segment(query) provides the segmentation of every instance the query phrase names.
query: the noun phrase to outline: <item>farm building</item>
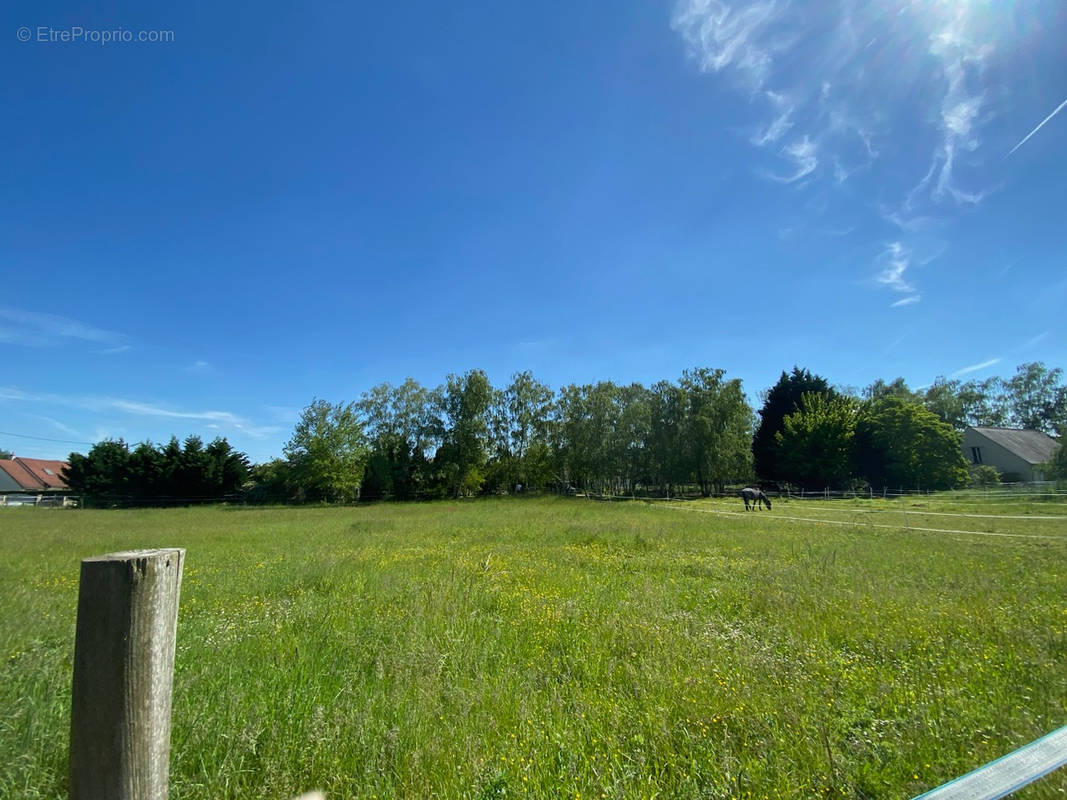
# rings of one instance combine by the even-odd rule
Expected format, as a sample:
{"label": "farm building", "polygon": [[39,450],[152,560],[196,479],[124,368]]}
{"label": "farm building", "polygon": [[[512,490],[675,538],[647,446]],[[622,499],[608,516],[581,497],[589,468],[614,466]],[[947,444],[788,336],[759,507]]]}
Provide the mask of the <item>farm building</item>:
{"label": "farm building", "polygon": [[1001,474],[1003,479],[1010,482],[1029,482],[1043,480],[1041,465],[1049,462],[1058,445],[1057,440],[1037,430],[1028,430],[986,427],[967,427],[963,435],[963,453],[969,464],[994,466]]}
{"label": "farm building", "polygon": [[62,476],[62,471],[69,465],[62,461],[14,457],[9,460],[0,460],[0,504],[6,505],[45,504],[66,504],[68,487]]}

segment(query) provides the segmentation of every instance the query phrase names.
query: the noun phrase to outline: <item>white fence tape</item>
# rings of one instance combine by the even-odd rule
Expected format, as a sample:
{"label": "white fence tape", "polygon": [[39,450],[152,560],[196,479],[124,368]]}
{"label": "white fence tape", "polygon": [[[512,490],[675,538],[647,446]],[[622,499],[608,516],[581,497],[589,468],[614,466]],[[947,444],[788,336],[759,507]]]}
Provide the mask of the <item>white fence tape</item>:
{"label": "white fence tape", "polygon": [[1057,769],[1067,763],[1067,725],[1017,750],[952,781],[918,796],[915,800],[996,800],[1012,793]]}
{"label": "white fence tape", "polygon": [[[868,522],[845,521],[804,517],[789,516],[767,511],[761,513],[761,517],[826,525],[833,525],[864,529],[875,528],[892,530],[900,532],[923,532],[1013,538],[1028,538],[1064,540],[1066,536],[1051,534],[1004,533],[997,532],[921,527],[906,524],[891,525]],[[702,508],[693,508],[672,504],[654,507],[738,517],[751,516],[758,512],[733,512]]]}

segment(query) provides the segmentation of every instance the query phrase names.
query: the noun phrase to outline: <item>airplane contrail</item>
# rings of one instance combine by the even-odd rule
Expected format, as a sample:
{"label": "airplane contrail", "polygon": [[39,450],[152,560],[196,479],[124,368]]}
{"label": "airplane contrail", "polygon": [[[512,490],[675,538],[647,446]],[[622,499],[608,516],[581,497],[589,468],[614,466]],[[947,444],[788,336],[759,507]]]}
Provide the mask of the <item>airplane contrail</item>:
{"label": "airplane contrail", "polygon": [[1067,106],[1067,100],[1065,100],[1040,123],[1009,152],[1006,157],[1009,156],[1017,150],[1048,122],[1062,110]]}

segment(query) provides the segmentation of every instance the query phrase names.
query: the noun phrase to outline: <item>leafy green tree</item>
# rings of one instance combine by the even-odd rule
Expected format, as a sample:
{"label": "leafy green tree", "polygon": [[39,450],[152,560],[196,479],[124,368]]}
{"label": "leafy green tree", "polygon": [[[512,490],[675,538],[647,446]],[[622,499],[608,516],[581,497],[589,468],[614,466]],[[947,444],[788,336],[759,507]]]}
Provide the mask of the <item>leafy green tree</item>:
{"label": "leafy green tree", "polygon": [[703,495],[709,496],[713,488],[721,492],[728,481],[745,479],[751,474],[752,462],[751,444],[754,420],[754,415],[743,392],[740,380],[725,380],[723,369],[698,368],[683,372],[679,385],[685,396],[684,439],[689,449],[690,467]]}
{"label": "leafy green tree", "polygon": [[795,366],[790,374],[783,371],[779,380],[764,396],[764,402],[759,414],[760,419],[752,443],[755,472],[763,479],[774,480],[783,479],[777,461],[779,451],[776,434],[782,430],[785,417],[798,410],[802,396],[806,393],[818,393],[829,399],[838,396],[838,392],[831,387],[825,379],[808,371]]}
{"label": "leafy green tree", "polygon": [[664,380],[653,384],[649,391],[650,419],[649,446],[649,461],[651,474],[654,482],[665,490],[668,495],[677,494],[677,486],[685,484],[692,473],[692,463],[691,454],[686,446],[687,402],[685,391],[677,384]]}
{"label": "leafy green tree", "polygon": [[253,503],[286,503],[293,499],[297,491],[296,484],[292,468],[289,462],[283,459],[274,459],[268,462],[250,467],[249,475],[249,485],[245,493],[246,500]]}
{"label": "leafy green tree", "polygon": [[925,391],[922,395],[922,404],[944,422],[950,425],[956,430],[962,431],[967,426],[967,416],[964,402],[960,395],[961,381],[947,379],[940,375]]}
{"label": "leafy green tree", "polygon": [[0,460],[10,460],[14,458],[14,454],[10,451],[5,450],[0,448]]}
{"label": "leafy green tree", "polygon": [[873,486],[933,489],[950,489],[966,485],[968,478],[967,466],[962,454],[960,434],[934,414],[921,406],[892,397],[865,403],[859,414],[856,424],[857,461],[860,473]]}
{"label": "leafy green tree", "polygon": [[575,484],[584,488],[592,478],[595,447],[591,433],[592,425],[589,397],[593,386],[572,384],[560,388],[557,402],[558,418],[554,434],[554,446],[558,480],[563,485]]}
{"label": "leafy green tree", "polygon": [[614,386],[614,399],[613,428],[609,449],[613,475],[617,483],[616,492],[635,490],[637,484],[647,481],[650,459],[649,439],[652,427],[650,397],[649,391],[639,383],[633,383],[627,386]]}
{"label": "leafy green tree", "polygon": [[995,376],[984,380],[962,383],[940,377],[922,395],[923,405],[959,431],[969,425],[980,427],[1016,427],[1040,430],[1050,434],[1067,429],[1067,388],[1061,384],[1063,372],[1060,368],[1048,369],[1041,361],[1019,365],[1014,376],[1007,380]]}
{"label": "leafy green tree", "polygon": [[631,389],[624,390],[612,382],[603,381],[596,384],[566,386],[560,391],[557,406],[557,416],[553,438],[558,477],[561,483],[568,484],[572,483],[583,489],[600,492],[618,488],[628,467],[635,425],[640,428],[640,412],[636,417],[626,418],[624,407],[627,397],[634,396]]}
{"label": "leafy green tree", "polygon": [[282,450],[291,463],[294,482],[300,495],[307,499],[331,502],[348,502],[358,498],[369,451],[355,403],[333,404],[317,398],[303,410],[292,436]]}
{"label": "leafy green tree", "polygon": [[480,491],[487,457],[488,424],[487,415],[493,396],[493,390],[485,371],[472,369],[462,376],[451,374],[446,378],[446,383],[436,395],[442,426],[442,445],[438,449],[434,462],[443,487],[448,494],[455,497]]}
{"label": "leafy green tree", "polygon": [[590,424],[589,439],[591,445],[590,472],[591,485],[598,493],[616,492],[621,482],[624,463],[625,442],[619,437],[619,422],[622,406],[620,387],[612,381],[600,381],[593,385],[587,397]]}
{"label": "leafy green tree", "polygon": [[429,464],[425,455],[434,444],[438,424],[433,415],[433,394],[409,377],[403,384],[395,387],[387,383],[379,384],[364,394],[357,405],[362,415],[370,441],[371,449],[361,492],[363,496],[408,499],[420,496],[429,478]]}
{"label": "leafy green tree", "polygon": [[[782,430],[775,435],[779,450],[776,457],[779,474],[787,481],[807,489],[845,486],[851,476],[857,415],[857,403],[851,398],[839,396],[829,397],[821,393],[812,392],[803,394],[797,411],[784,417]],[[901,403],[910,402],[891,395],[883,395]]]}
{"label": "leafy green tree", "polygon": [[886,397],[894,397],[908,401],[918,401],[921,396],[909,389],[903,377],[899,377],[887,384],[883,379],[878,379],[863,390],[863,397],[870,400],[877,400]]}
{"label": "leafy green tree", "polygon": [[1048,369],[1041,361],[1019,365],[1016,374],[1006,382],[1008,401],[1012,423],[1018,427],[1037,430],[1053,435],[1059,431],[1064,433],[1067,421],[1067,389],[1060,383],[1063,373],[1062,368]]}
{"label": "leafy green tree", "polygon": [[979,488],[986,488],[997,486],[1001,480],[1001,474],[996,468],[990,465],[969,465],[968,470],[970,478],[970,485]]}
{"label": "leafy green tree", "polygon": [[525,486],[541,486],[551,480],[551,465],[548,458],[549,427],[553,413],[553,392],[548,386],[536,380],[529,371],[514,374],[508,387],[494,393],[488,420],[492,450],[491,470],[495,473],[492,483],[510,490],[517,484]]}
{"label": "leafy green tree", "polygon": [[1061,442],[1058,448],[1055,450],[1046,470],[1048,477],[1054,480],[1067,480],[1067,446]]}
{"label": "leafy green tree", "polygon": [[991,377],[983,381],[969,381],[959,386],[958,397],[964,409],[964,420],[967,425],[978,427],[1005,427],[1009,422],[1009,407],[1005,383],[998,377]]}

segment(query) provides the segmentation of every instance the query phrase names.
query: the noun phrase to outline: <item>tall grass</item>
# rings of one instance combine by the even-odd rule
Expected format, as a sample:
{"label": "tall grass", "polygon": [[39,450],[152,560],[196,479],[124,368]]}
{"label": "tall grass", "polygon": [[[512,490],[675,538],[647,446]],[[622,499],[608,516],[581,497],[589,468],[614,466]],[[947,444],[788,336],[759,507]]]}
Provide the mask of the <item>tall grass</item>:
{"label": "tall grass", "polygon": [[[130,547],[187,547],[176,661],[171,798],[282,798],[316,787],[332,798],[910,797],[1067,723],[1067,531],[1053,524],[1044,539],[987,538],[829,525],[781,519],[801,503],[741,518],[685,513],[649,504],[603,504],[576,499],[501,500],[315,509],[192,509],[112,512],[8,510],[0,516],[0,798],[64,796],[71,665],[79,558]],[[1026,797],[1062,797],[1067,777],[1056,773],[1027,791]],[[1025,533],[1028,520],[997,522]]]}

